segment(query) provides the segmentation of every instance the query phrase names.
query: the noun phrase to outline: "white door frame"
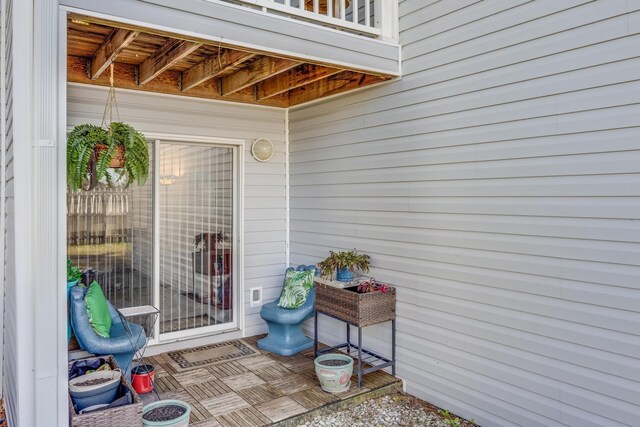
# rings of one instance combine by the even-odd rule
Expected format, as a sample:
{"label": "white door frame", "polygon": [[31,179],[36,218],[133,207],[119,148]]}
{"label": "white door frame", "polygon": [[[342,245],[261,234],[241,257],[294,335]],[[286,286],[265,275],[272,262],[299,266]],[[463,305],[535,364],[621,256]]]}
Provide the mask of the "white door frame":
{"label": "white door frame", "polygon": [[[233,193],[233,228],[232,277],[234,289],[233,300],[232,322],[193,329],[192,331],[179,331],[160,335],[159,328],[160,317],[157,319],[153,336],[148,345],[164,344],[186,339],[205,336],[213,334],[243,330],[244,326],[244,213],[243,205],[244,195],[244,140],[238,139],[195,136],[179,134],[173,134],[145,132],[146,139],[154,141],[154,161],[159,158],[159,143],[166,142],[179,142],[231,148],[233,149],[233,166],[234,170]],[[159,189],[160,185],[159,180],[160,172],[158,168],[153,167],[153,249],[154,269],[153,274],[154,306],[159,307],[160,295],[159,280],[160,258],[160,233],[159,220],[160,206]]]}

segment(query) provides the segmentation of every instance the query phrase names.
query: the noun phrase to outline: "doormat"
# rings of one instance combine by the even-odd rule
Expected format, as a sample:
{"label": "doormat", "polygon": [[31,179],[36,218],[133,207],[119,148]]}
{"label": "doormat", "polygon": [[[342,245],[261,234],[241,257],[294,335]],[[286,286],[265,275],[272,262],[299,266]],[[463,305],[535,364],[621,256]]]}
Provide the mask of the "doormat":
{"label": "doormat", "polygon": [[240,339],[225,342],[167,353],[170,359],[169,364],[179,372],[183,372],[192,369],[205,367],[261,354],[260,352]]}

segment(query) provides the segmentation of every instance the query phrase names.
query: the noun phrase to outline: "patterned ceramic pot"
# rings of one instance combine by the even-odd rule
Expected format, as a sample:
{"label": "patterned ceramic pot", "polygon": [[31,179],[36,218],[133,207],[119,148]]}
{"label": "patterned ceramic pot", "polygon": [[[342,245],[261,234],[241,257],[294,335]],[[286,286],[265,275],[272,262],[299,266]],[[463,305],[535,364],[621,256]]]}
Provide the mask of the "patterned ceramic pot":
{"label": "patterned ceramic pot", "polygon": [[[147,427],[188,427],[191,407],[188,403],[178,400],[160,400],[144,406],[143,411],[143,415],[142,426]],[[184,408],[184,414],[171,420],[163,421],[152,421],[144,419],[144,415],[152,410],[164,406],[178,406]]]}
{"label": "patterned ceramic pot", "polygon": [[316,374],[320,382],[322,389],[331,393],[338,393],[346,391],[349,389],[351,381],[350,381],[353,370],[353,358],[345,354],[333,353],[318,356],[314,361]]}

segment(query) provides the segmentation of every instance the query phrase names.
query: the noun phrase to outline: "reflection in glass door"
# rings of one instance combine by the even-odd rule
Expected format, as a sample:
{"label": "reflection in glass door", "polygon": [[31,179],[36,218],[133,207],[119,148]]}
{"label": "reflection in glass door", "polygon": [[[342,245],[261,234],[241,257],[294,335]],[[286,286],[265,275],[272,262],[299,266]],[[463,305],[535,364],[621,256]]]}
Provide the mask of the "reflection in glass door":
{"label": "reflection in glass door", "polygon": [[92,267],[108,299],[118,308],[133,307],[150,304],[160,308],[161,314],[156,334],[160,334],[163,341],[232,327],[237,322],[234,261],[237,256],[235,225],[237,181],[236,148],[209,144],[157,141],[150,143],[151,157],[150,177],[144,186],[131,185],[128,189],[121,186],[110,187],[101,182],[94,189],[68,193],[68,232],[67,237],[69,258],[82,269]]}
{"label": "reflection in glass door", "polygon": [[163,337],[184,336],[184,331],[233,322],[234,298],[233,249],[234,213],[234,148],[199,144],[163,142],[158,147],[159,197],[159,267],[158,271],[160,320],[159,330]]}
{"label": "reflection in glass door", "polygon": [[[110,188],[105,182],[101,182],[92,189],[85,189],[75,192],[67,191],[67,256],[77,266],[83,270],[89,268],[94,269],[96,279],[100,284],[107,299],[117,308],[132,307],[153,304],[153,218],[152,181],[150,178],[144,186],[132,185],[126,188],[118,182]],[[119,174],[114,170],[109,170],[114,178]],[[151,163],[150,176],[155,172]]]}

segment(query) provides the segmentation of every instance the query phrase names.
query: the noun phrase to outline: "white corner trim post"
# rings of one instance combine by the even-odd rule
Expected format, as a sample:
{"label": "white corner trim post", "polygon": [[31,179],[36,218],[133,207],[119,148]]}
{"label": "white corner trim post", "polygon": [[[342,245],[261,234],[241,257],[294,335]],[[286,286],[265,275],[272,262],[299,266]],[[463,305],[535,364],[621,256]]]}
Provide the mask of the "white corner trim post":
{"label": "white corner trim post", "polygon": [[11,379],[7,374],[4,392],[5,406],[10,424],[29,427],[35,425],[32,406],[29,401],[34,394],[34,337],[35,313],[33,305],[33,281],[31,256],[32,236],[31,183],[31,142],[33,138],[32,99],[33,31],[33,3],[26,1],[13,1],[11,7],[11,30],[13,113],[12,123],[13,143],[13,194],[7,196],[13,198],[12,233],[15,237],[9,252],[13,252],[7,261],[7,269],[12,269],[14,283],[6,283],[7,287],[13,288],[12,296],[4,301],[7,306],[11,306],[14,317],[11,321],[14,326],[7,332],[16,334],[13,338],[14,348],[9,349],[5,347],[4,351],[11,354],[4,355],[4,364],[11,358]]}
{"label": "white corner trim post", "polygon": [[[66,274],[64,269],[66,253],[63,243],[66,235],[63,219],[66,208],[64,185],[66,181],[65,164],[64,126],[60,127],[59,116],[65,116],[65,103],[59,102],[60,90],[64,91],[64,83],[59,79],[61,59],[59,55],[59,9],[57,1],[45,0],[33,0],[33,140],[31,152],[31,205],[32,219],[31,255],[24,267],[32,271],[32,304],[35,314],[32,335],[34,342],[33,365],[34,379],[34,425],[39,426],[55,424],[61,426],[67,424],[66,371],[67,358],[66,349]],[[29,425],[21,420],[20,425]]]}

